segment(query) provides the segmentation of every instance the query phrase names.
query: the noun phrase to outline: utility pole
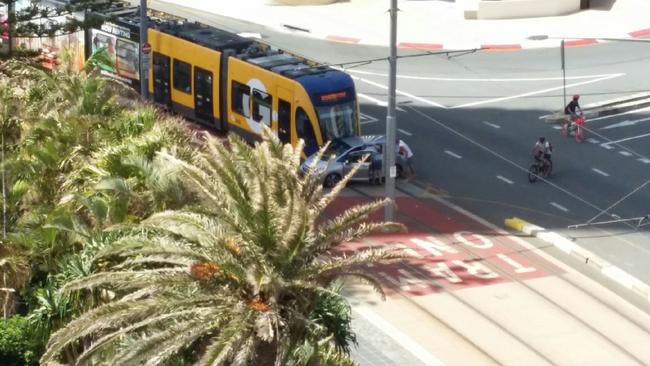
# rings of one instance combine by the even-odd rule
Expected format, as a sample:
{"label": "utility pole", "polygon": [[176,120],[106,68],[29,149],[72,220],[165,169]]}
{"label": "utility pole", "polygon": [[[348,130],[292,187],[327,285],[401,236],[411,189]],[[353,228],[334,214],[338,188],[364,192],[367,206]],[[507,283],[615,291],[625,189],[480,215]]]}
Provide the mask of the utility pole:
{"label": "utility pole", "polygon": [[564,55],[564,39],[562,39],[560,50],[561,55],[560,56],[562,59],[562,89],[564,92],[564,99],[562,99],[562,109],[564,112],[564,107],[566,104],[566,65]]}
{"label": "utility pole", "polygon": [[[390,54],[389,63],[390,67],[389,78],[389,87],[388,104],[386,124],[386,145],[384,151],[384,162],[386,170],[385,196],[393,200],[395,196],[395,188],[396,168],[395,164],[396,150],[396,76],[397,50],[396,46],[397,24],[397,0],[391,0],[390,19]],[[394,207],[392,204],[385,207],[385,221],[394,221]]]}
{"label": "utility pole", "polygon": [[149,61],[151,49],[148,43],[147,31],[148,27],[147,6],[147,0],[140,0],[140,30],[139,34],[140,44],[140,84],[142,97],[146,100],[148,97],[148,77]]}
{"label": "utility pole", "polygon": [[15,1],[13,1],[7,4],[7,25],[8,39],[7,37],[8,45],[8,55],[10,58],[13,54],[14,30],[16,29],[15,24],[16,20]]}

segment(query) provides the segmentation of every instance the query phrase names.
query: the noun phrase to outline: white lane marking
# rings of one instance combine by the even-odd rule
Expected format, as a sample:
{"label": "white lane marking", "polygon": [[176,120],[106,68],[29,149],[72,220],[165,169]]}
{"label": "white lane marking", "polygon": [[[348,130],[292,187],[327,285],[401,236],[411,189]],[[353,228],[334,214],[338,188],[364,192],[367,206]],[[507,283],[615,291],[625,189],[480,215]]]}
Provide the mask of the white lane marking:
{"label": "white lane marking", "polygon": [[445,153],[458,159],[460,159],[463,157],[453,152],[448,150],[444,150]]}
{"label": "white lane marking", "polygon": [[550,202],[551,205],[557,208],[562,211],[566,212],[570,211],[569,210],[561,205],[558,204],[554,202]]}
{"label": "white lane marking", "polygon": [[[396,90],[396,94],[402,95],[417,101],[433,106],[440,108],[447,109],[448,107],[438,103],[417,96],[409,93],[398,90]],[[352,75],[351,75],[354,80],[358,80],[381,89],[388,90],[387,86],[365,79]]]}
{"label": "white lane marking", "polygon": [[632,153],[629,152],[624,150],[620,150],[622,151],[619,151],[619,154],[626,156],[632,156]]}
{"label": "white lane marking", "polygon": [[614,149],[614,147],[609,145],[605,143],[600,145],[600,146],[604,148],[609,150]]}
{"label": "white lane marking", "polygon": [[[497,98],[474,102],[467,103],[455,106],[447,107],[450,109],[455,109],[486,104],[494,103],[509,100],[547,93],[552,91],[561,90],[565,87],[560,86],[526,93],[516,95]],[[577,83],[570,84],[566,85],[567,88],[589,84],[598,82],[618,77],[624,76],[624,73],[617,74],[612,74],[595,79]]]}
{"label": "white lane marking", "polygon": [[[369,96],[365,94],[359,93],[357,93],[357,95],[374,103],[379,106],[386,107],[388,106],[388,102],[387,101],[383,101]],[[396,106],[396,110],[404,112],[404,111],[405,110],[398,106]]]}
{"label": "white lane marking", "polygon": [[639,158],[638,161],[639,161],[646,164],[650,164],[650,159],[646,158]]}
{"label": "white lane marking", "polygon": [[557,130],[563,129],[562,128],[562,126],[554,125],[553,128]]}
{"label": "white lane marking", "polygon": [[[563,77],[530,78],[460,78],[438,77],[403,75],[397,74],[396,77],[404,79],[427,80],[440,81],[479,82],[489,82],[502,81],[509,82],[520,81],[524,82],[535,81],[542,81],[563,80]],[[388,74],[361,70],[357,69],[345,69],[346,73],[369,75],[388,77]],[[597,74],[595,75],[587,75],[566,77],[566,80],[572,80],[589,79],[607,76],[612,74]]]}
{"label": "white lane marking", "polygon": [[641,122],[650,121],[650,117],[645,117],[647,118],[643,118],[635,120],[627,120],[600,128],[601,130],[604,129],[609,129],[621,127],[633,126]]}
{"label": "white lane marking", "polygon": [[361,120],[360,125],[375,123],[379,121],[378,119],[372,116],[362,113],[360,113]]}
{"label": "white lane marking", "polygon": [[600,141],[596,139],[592,138],[589,138],[585,141],[592,143],[592,144],[596,144],[600,143]]}
{"label": "white lane marking", "polygon": [[445,364],[434,356],[404,333],[366,306],[354,306],[353,310],[375,326],[384,333],[390,337],[421,361],[427,366],[445,366]]}
{"label": "white lane marking", "polygon": [[592,168],[593,171],[599,174],[607,177],[608,175],[609,177],[609,174],[596,168]]}
{"label": "white lane marking", "polygon": [[399,131],[399,132],[404,134],[408,136],[412,136],[414,134],[412,133],[411,133],[403,129],[399,129],[398,127],[397,131]]}
{"label": "white lane marking", "polygon": [[262,39],[262,37],[260,33],[244,32],[243,32],[236,34],[238,35],[245,38],[251,38]]}
{"label": "white lane marking", "polygon": [[357,93],[358,96],[362,98],[370,101],[375,103],[377,105],[385,107],[389,104],[387,103],[389,102],[380,100],[362,93]]}
{"label": "white lane marking", "polygon": [[483,123],[487,125],[496,129],[499,129],[500,127],[499,125],[492,123],[491,123],[487,121],[483,121]]}
{"label": "white lane marking", "polygon": [[497,175],[497,179],[499,179],[509,184],[514,184],[514,182],[500,175]]}
{"label": "white lane marking", "polygon": [[[650,132],[646,134],[640,135],[613,141],[609,141],[600,145],[603,147],[608,146],[612,144],[616,144],[617,143],[631,140],[645,137],[650,136]],[[605,147],[609,149],[611,147]]]}

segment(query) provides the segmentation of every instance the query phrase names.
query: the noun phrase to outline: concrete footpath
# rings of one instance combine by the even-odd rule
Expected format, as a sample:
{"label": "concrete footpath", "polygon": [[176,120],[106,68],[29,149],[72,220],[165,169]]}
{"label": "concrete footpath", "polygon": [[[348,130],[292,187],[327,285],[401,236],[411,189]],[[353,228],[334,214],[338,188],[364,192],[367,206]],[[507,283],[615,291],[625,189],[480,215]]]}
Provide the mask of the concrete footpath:
{"label": "concrete footpath", "polygon": [[[635,307],[594,280],[547,254],[548,245],[535,239],[529,240],[514,236],[451,204],[412,185],[401,184],[396,201],[398,205],[397,220],[406,224],[410,230],[407,234],[375,235],[363,241],[345,244],[344,251],[351,253],[368,246],[394,247],[405,251],[411,258],[403,263],[367,268],[385,284],[387,300],[383,301],[365,286],[352,286],[349,295],[357,315],[372,323],[425,365],[650,365],[650,314]],[[353,184],[331,208],[333,214],[354,205],[383,195],[383,188]]]}
{"label": "concrete footpath", "polygon": [[[650,35],[650,0],[590,0],[591,8],[564,16],[497,20],[467,20],[463,15],[467,1],[449,1],[441,0],[415,1],[399,0],[397,43],[401,48],[432,49],[481,49],[504,50],[545,47],[559,47],[560,38],[567,38],[566,46],[582,46],[598,43],[598,38],[636,38]],[[389,1],[367,0],[353,0],[326,5],[308,6],[268,5],[265,0],[238,0],[236,4],[226,1],[202,0],[149,0],[149,7],[165,11],[171,5],[196,9],[205,14],[216,14],[299,35],[343,43],[388,46],[390,32]],[[545,35],[551,38],[544,40],[529,40],[529,36]]]}

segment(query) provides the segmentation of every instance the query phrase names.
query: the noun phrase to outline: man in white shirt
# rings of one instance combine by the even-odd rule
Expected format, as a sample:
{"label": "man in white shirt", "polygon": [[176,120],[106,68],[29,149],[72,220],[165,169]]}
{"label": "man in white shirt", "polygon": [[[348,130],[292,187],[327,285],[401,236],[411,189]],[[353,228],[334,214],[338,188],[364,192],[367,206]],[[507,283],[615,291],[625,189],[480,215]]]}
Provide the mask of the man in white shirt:
{"label": "man in white shirt", "polygon": [[402,139],[396,138],[396,150],[397,154],[403,156],[405,159],[405,165],[403,173],[405,173],[405,176],[407,177],[414,176],[415,172],[412,162],[412,158],[414,155],[412,151],[409,147]]}

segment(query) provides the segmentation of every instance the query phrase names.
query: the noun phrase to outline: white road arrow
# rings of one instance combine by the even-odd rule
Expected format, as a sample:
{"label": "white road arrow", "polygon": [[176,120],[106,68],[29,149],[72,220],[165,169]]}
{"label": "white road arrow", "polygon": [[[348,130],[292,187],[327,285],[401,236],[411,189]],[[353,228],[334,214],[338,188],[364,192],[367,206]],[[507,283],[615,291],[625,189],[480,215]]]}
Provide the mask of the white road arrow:
{"label": "white road arrow", "polygon": [[650,121],[650,117],[640,119],[636,120],[626,120],[619,123],[614,124],[601,128],[602,129],[608,129],[622,127],[632,126],[637,124],[641,122]]}

